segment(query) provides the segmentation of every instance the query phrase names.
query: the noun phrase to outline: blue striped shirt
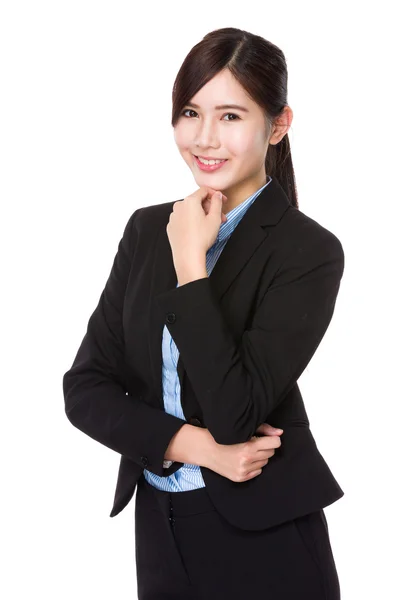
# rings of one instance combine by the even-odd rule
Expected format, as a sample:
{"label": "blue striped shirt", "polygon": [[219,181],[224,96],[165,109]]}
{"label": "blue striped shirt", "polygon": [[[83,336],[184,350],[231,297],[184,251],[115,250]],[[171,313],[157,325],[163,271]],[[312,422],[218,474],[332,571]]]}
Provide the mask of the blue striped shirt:
{"label": "blue striped shirt", "polygon": [[[162,383],[165,412],[169,413],[186,421],[180,400],[180,384],[177,371],[177,365],[179,354],[177,347],[166,326],[164,326],[162,337]],[[161,477],[144,468],[144,476],[149,483],[160,490],[175,492],[194,490],[205,486],[200,466],[184,463],[182,467],[170,476]],[[233,209],[227,215],[227,221],[221,224],[216,241],[207,252],[206,259],[206,269],[209,276],[230,236],[250,206],[265,187],[271,182],[272,178],[268,175],[268,181],[252,195]]]}

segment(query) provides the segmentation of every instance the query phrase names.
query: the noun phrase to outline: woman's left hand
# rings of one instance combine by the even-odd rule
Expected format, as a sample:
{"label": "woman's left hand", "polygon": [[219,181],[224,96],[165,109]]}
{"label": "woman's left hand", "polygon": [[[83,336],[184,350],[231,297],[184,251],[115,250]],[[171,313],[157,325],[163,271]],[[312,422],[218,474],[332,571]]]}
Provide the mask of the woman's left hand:
{"label": "woman's left hand", "polygon": [[258,433],[264,436],[275,435],[280,435],[279,431],[280,432],[283,433],[283,430],[280,428],[276,428],[265,422],[264,422],[256,429],[256,433]]}
{"label": "woman's left hand", "polygon": [[205,260],[208,249],[215,243],[221,223],[227,220],[226,215],[222,212],[223,204],[227,199],[222,193],[219,198],[215,189],[207,187],[200,187],[197,191],[180,201],[175,202],[166,229],[175,264],[198,259]]}

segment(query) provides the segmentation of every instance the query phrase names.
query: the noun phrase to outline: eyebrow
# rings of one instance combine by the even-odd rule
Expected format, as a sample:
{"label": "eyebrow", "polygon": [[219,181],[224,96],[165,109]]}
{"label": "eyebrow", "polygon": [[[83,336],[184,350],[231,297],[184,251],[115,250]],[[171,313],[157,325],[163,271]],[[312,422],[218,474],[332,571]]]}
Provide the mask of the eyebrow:
{"label": "eyebrow", "polygon": [[[227,109],[235,109],[240,110],[244,112],[248,112],[250,111],[246,108],[240,105],[234,104],[225,104],[223,105],[214,106],[216,110]],[[200,107],[196,104],[190,102],[185,105],[187,106],[191,106],[191,107],[199,109]]]}

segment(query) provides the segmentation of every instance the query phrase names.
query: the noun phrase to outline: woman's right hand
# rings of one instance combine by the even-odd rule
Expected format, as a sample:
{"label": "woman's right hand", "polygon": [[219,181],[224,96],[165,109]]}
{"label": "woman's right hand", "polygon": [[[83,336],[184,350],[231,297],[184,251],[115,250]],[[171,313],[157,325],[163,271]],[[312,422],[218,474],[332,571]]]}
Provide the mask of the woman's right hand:
{"label": "woman's right hand", "polygon": [[275,449],[281,446],[280,436],[284,430],[274,428],[266,423],[262,423],[255,432],[262,434],[262,437],[254,436],[246,442],[230,445],[217,444],[214,439],[214,451],[211,457],[211,463],[207,467],[234,482],[243,482],[253,478],[261,474],[263,467],[267,464],[269,459],[275,454]]}

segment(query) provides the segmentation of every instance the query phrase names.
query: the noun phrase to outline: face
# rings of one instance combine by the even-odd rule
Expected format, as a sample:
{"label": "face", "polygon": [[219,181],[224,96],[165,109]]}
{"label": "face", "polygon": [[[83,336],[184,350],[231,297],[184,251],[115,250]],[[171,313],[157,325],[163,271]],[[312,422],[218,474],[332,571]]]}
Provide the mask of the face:
{"label": "face", "polygon": [[[196,93],[184,107],[177,123],[174,128],[174,139],[181,155],[191,170],[198,187],[207,186],[221,191],[227,196],[228,200],[223,210],[227,213],[246,199],[266,183],[265,158],[269,143],[277,143],[286,133],[290,124],[271,130],[273,134],[266,131],[266,124],[263,111],[247,94],[227,68],[219,73]],[[200,166],[197,156],[226,160],[219,168]],[[216,108],[220,105],[228,105],[230,107]],[[231,107],[230,105],[238,105],[243,108]]]}

